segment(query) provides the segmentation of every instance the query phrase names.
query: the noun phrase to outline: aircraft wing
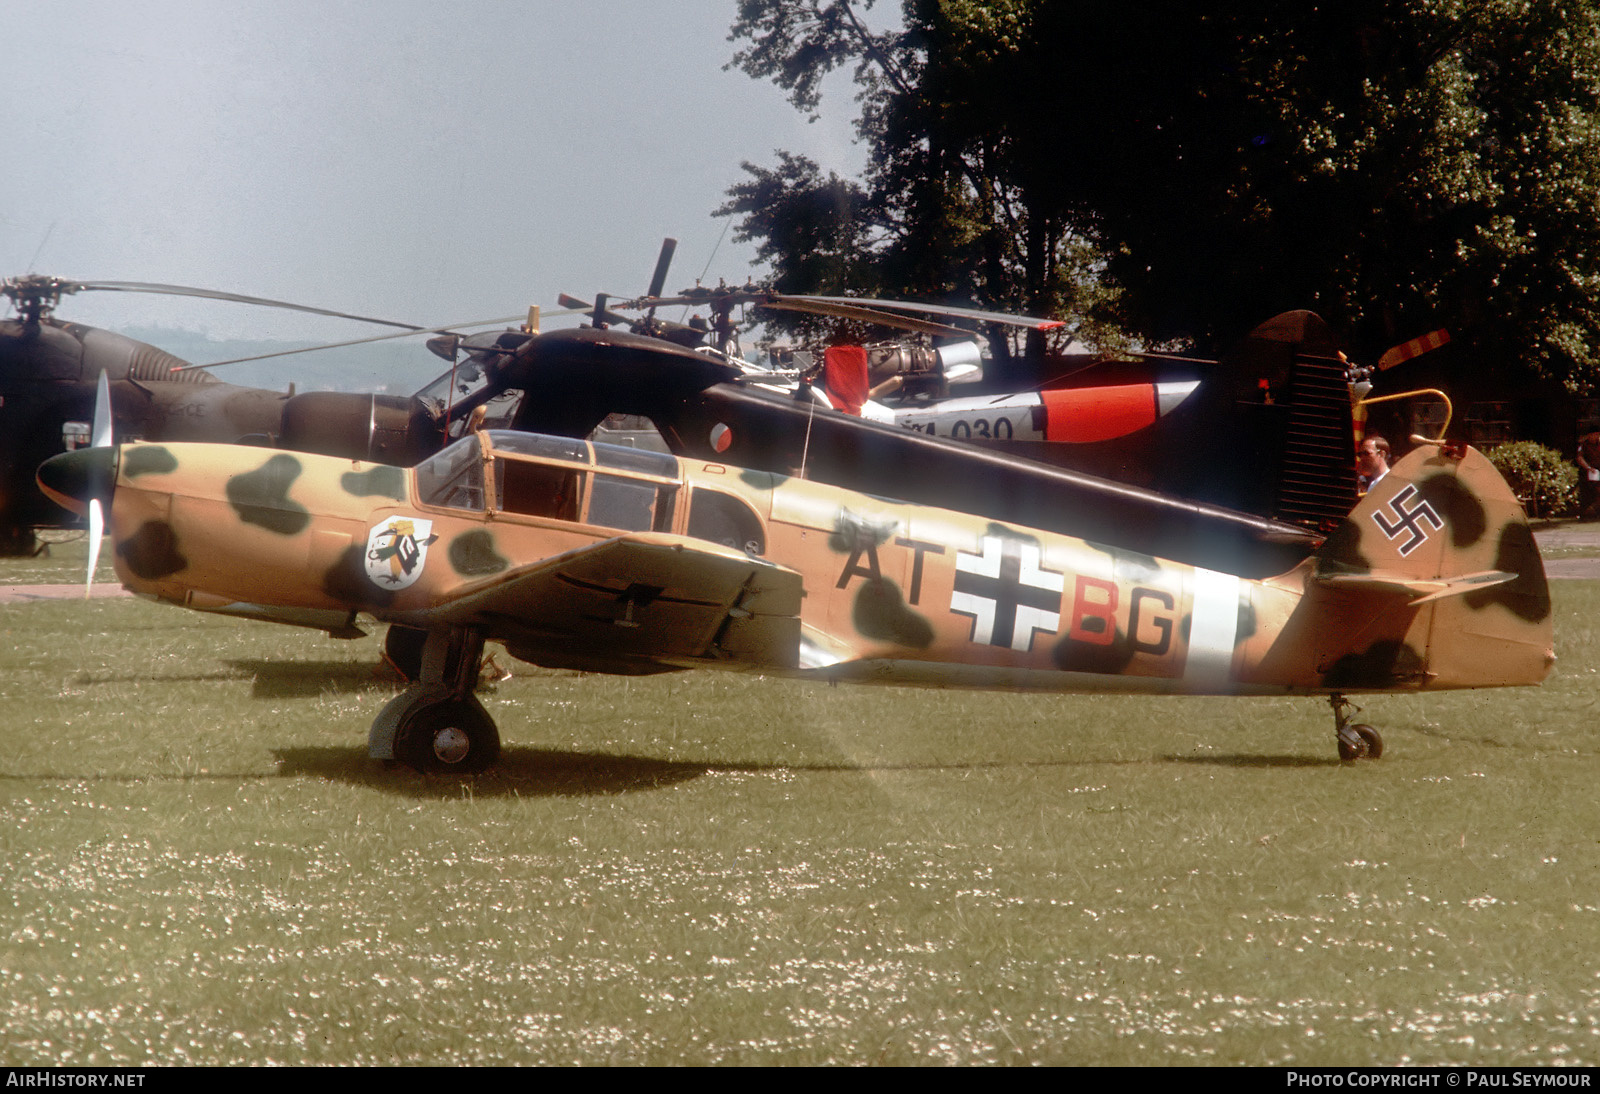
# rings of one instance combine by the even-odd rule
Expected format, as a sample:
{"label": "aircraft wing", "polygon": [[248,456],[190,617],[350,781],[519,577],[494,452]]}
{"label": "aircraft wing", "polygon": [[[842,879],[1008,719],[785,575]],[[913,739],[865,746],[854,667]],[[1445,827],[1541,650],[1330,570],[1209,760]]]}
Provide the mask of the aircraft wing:
{"label": "aircraft wing", "polygon": [[445,624],[481,626],[486,636],[503,641],[514,656],[539,664],[599,671],[623,671],[642,662],[683,664],[707,660],[732,660],[790,668],[798,664],[802,578],[796,571],[706,541],[662,533],[637,533],[610,539],[518,568],[403,621],[422,626]]}

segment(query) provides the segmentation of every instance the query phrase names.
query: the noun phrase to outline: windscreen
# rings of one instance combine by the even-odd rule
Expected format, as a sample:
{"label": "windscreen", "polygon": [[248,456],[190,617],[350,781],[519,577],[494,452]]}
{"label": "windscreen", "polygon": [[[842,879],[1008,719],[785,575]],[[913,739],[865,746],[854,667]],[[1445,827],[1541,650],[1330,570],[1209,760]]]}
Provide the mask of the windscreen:
{"label": "windscreen", "polygon": [[415,473],[419,496],[423,503],[427,504],[482,511],[485,507],[482,451],[477,438],[469,437],[449,446],[416,467]]}

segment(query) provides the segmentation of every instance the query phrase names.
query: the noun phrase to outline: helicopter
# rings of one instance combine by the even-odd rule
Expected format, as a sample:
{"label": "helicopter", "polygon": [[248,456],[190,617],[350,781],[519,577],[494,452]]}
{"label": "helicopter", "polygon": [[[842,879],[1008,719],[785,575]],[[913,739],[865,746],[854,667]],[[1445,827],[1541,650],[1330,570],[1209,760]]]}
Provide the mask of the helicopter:
{"label": "helicopter", "polygon": [[[817,377],[800,370],[765,369],[682,339],[622,330],[606,321],[614,313],[600,298],[591,324],[576,329],[480,336],[443,348],[463,351],[479,389],[453,404],[449,436],[459,436],[478,407],[508,391],[521,392],[485,425],[585,438],[615,414],[647,417],[670,452],[681,456],[730,460],[757,470],[813,477],[848,488],[906,497],[900,476],[920,476],[909,456],[917,436],[953,437],[991,450],[994,460],[1024,459],[1322,530],[1340,521],[1356,498],[1351,387],[1328,326],[1311,312],[1289,312],[1262,325],[1178,408],[1135,418],[1122,409],[1107,411],[1107,394],[1136,390],[1147,407],[1157,399],[1159,379],[1075,388],[1026,407],[1027,392],[962,399],[998,421],[1003,414],[1048,418],[1065,402],[1091,427],[1104,415],[1123,425],[1054,440],[1022,437],[1020,428],[985,439],[954,428],[915,428],[917,423],[842,412],[818,391]],[[857,309],[836,300],[763,294],[742,289],[704,296],[717,305],[756,298],[787,308]],[[916,305],[947,316],[961,310]]]}
{"label": "helicopter", "polygon": [[[541,353],[541,375],[525,373],[514,382],[532,385],[516,428],[577,431],[586,412],[552,409],[553,401],[601,400],[653,419],[674,454],[729,458],[774,472],[798,467],[812,434],[838,412],[1018,457],[1323,531],[1338,525],[1359,493],[1352,454],[1362,442],[1373,375],[1449,343],[1448,331],[1437,331],[1391,349],[1372,367],[1349,361],[1328,324],[1309,310],[1288,311],[1263,322],[1215,360],[1151,351],[1057,354],[1043,359],[1050,381],[1029,390],[955,396],[951,382],[965,368],[962,350],[976,351],[975,332],[950,325],[962,321],[1038,332],[1063,329],[1058,322],[942,305],[841,297],[782,295],[750,285],[693,288],[670,298],[655,293],[609,306],[602,297],[593,306],[593,331],[630,323],[631,330],[738,365],[741,374],[729,380],[749,397],[707,383],[693,399],[676,390],[657,391],[645,371],[622,368],[622,381],[605,394],[607,361],[588,361],[576,382],[558,379],[560,354]],[[875,346],[829,345],[822,364],[805,371],[753,368],[738,357],[730,311],[738,307],[804,312],[902,328],[935,339],[932,348],[903,341]],[[682,329],[661,328],[656,309],[679,304],[705,305],[713,317]],[[778,424],[796,414],[760,397],[762,393],[789,395],[803,406],[804,430]],[[843,466],[824,472],[862,489],[884,489]],[[1426,396],[1449,404],[1441,391],[1388,394],[1375,402]],[[713,334],[716,346],[696,347],[692,334]],[[565,295],[561,302],[582,309],[587,303]],[[649,353],[636,342],[629,353]]]}
{"label": "helicopter", "polygon": [[[155,346],[117,333],[65,320],[53,314],[63,296],[84,291],[116,291],[188,296],[286,309],[430,333],[416,325],[258,297],[185,286],[119,281],[77,281],[32,274],[0,281],[0,291],[17,313],[0,321],[0,555],[28,555],[37,549],[36,529],[83,527],[81,518],[46,498],[34,485],[34,471],[44,459],[88,444],[97,379],[104,374],[111,383],[114,430],[120,439],[282,444],[287,422],[292,444],[324,447],[332,435],[361,438],[363,457],[411,464],[439,447],[426,410],[432,403],[416,397],[365,395],[330,401],[313,392],[276,391],[228,383]],[[485,322],[500,325],[513,320],[503,317]]]}
{"label": "helicopter", "polygon": [[[432,340],[429,348],[475,377],[476,389],[452,405],[460,424],[445,424],[450,438],[476,424],[603,438],[606,423],[623,416],[654,430],[643,441],[681,455],[726,459],[784,474],[802,465],[814,432],[835,430],[837,416],[853,416],[1182,497],[1326,531],[1340,521],[1358,496],[1353,454],[1359,443],[1355,410],[1371,371],[1350,364],[1327,324],[1310,311],[1290,311],[1262,323],[1219,359],[1199,359],[1162,352],[1058,353],[1043,361],[1047,382],[1024,392],[984,386],[979,344],[1007,331],[1052,335],[1066,350],[1074,340],[1061,321],[963,307],[870,298],[784,294],[756,284],[704,286],[662,295],[674,244],[664,242],[648,292],[633,299],[559,297],[560,304],[589,318],[581,333],[532,330]],[[769,362],[750,361],[742,352],[735,313],[801,312],[849,323],[851,336],[869,328],[892,329],[899,337],[880,343],[843,339],[811,352],[774,352]],[[811,468],[843,486],[896,492],[896,484],[856,460],[831,462],[823,443]],[[679,305],[709,314],[678,323],[658,314]],[[522,397],[497,403],[498,414],[477,407],[514,390]]]}

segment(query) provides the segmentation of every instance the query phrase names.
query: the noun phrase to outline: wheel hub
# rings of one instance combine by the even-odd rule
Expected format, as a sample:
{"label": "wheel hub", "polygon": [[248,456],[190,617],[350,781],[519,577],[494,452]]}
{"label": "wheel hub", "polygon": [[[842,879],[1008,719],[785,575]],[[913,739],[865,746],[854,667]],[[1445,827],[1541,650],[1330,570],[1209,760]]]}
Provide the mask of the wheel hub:
{"label": "wheel hub", "polygon": [[441,763],[454,764],[462,762],[467,756],[470,750],[470,740],[466,733],[456,727],[451,726],[438,729],[433,736],[432,745],[434,754]]}

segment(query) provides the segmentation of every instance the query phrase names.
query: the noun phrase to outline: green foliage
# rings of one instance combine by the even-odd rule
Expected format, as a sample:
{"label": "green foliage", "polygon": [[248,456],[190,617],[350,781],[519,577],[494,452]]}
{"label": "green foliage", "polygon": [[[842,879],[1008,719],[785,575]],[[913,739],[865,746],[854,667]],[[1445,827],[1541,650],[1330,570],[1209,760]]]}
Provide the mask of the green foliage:
{"label": "green foliage", "polygon": [[[745,164],[752,180],[735,186],[719,215],[740,215],[740,239],[767,240],[760,257],[773,263],[777,283],[793,291],[880,292],[1043,315],[1088,316],[1111,298],[1101,280],[1102,254],[1048,202],[1048,181],[1005,128],[1034,122],[1030,107],[1012,96],[1010,78],[992,85],[985,65],[1004,60],[1005,47],[988,46],[983,34],[1008,36],[1029,5],[906,4],[896,31],[871,31],[864,22],[873,3],[813,0],[741,0],[732,38],[747,42],[732,64],[785,88],[796,107],[813,113],[820,107],[820,76],[853,63],[861,114],[857,129],[871,152],[868,177],[846,204],[832,199],[841,183],[815,168],[796,173],[796,158],[783,155],[777,172]],[[818,263],[811,252],[786,248],[783,240],[810,233],[848,244],[849,260]],[[990,346],[999,374],[1010,368],[1011,345],[997,333]],[[1047,347],[1043,336],[1033,336],[1027,348],[1035,354]],[[830,218],[826,228],[797,223],[811,217]],[[840,280],[808,280],[818,272]],[[1092,336],[1097,328],[1085,326],[1078,336]]]}
{"label": "green foliage", "polygon": [[1561,457],[1556,451],[1532,441],[1520,441],[1499,445],[1484,454],[1507,481],[1532,517],[1555,518],[1572,516],[1576,513],[1578,504],[1578,474],[1575,466]]}
{"label": "green foliage", "polygon": [[[858,207],[873,224],[862,240],[881,287],[927,296],[969,297],[989,306],[1122,321],[1148,340],[1185,336],[1205,346],[1234,337],[1276,311],[1310,306],[1347,334],[1358,352],[1377,351],[1421,331],[1448,326],[1485,361],[1515,361],[1579,387],[1600,373],[1600,0],[1372,0],[1336,5],[1141,5],[1010,0],[904,0],[897,29],[871,32],[864,24],[874,5],[843,0],[742,0],[731,38],[745,44],[732,63],[787,89],[799,108],[819,110],[821,75],[853,64],[870,164]],[[722,212],[750,216],[756,209],[735,199]],[[745,220],[752,236],[771,238],[769,224]]]}
{"label": "green foliage", "polygon": [[[757,241],[757,258],[774,272],[768,283],[778,292],[843,294],[847,291],[873,293],[877,275],[867,257],[873,247],[875,228],[863,188],[832,173],[824,179],[817,164],[807,157],[778,151],[779,163],[775,170],[744,163],[750,178],[729,188],[729,200],[717,215],[743,214],[734,235],[738,241]],[[800,333],[822,329],[813,317],[797,315],[783,326]]]}

